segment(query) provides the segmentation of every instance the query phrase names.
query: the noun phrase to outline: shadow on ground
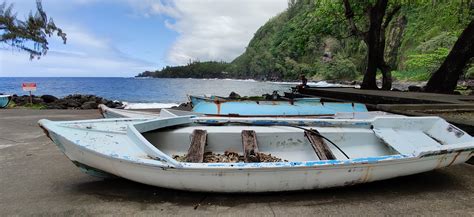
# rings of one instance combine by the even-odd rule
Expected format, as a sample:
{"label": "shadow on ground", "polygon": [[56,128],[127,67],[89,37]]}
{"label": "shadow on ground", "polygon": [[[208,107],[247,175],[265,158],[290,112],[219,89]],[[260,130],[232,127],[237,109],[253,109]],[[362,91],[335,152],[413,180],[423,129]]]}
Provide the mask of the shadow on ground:
{"label": "shadow on ground", "polygon": [[454,185],[451,183],[460,183],[456,177],[439,170],[414,175],[387,180],[344,187],[316,190],[273,193],[235,194],[194,192],[190,192],[168,189],[150,186],[118,178],[116,179],[109,179],[86,182],[71,187],[75,194],[82,194],[93,195],[102,200],[109,201],[126,201],[144,203],[160,203],[167,202],[178,205],[192,206],[196,209],[200,207],[209,204],[231,207],[253,203],[294,202],[302,203],[309,206],[314,205],[321,205],[327,203],[342,203],[348,201],[360,199],[362,194],[365,198],[378,198],[382,197],[387,198],[411,196],[419,194],[430,193],[442,191],[452,191],[463,190],[465,186],[459,185]]}

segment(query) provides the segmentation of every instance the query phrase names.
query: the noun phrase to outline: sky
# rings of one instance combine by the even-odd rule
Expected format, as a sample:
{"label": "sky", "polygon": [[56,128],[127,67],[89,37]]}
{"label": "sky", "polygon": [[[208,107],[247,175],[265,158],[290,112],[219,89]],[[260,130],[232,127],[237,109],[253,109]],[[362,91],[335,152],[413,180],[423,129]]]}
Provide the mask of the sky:
{"label": "sky", "polygon": [[[242,54],[256,30],[271,18],[286,10],[288,0],[42,0],[43,7],[49,17],[53,18],[54,22],[67,33],[67,43],[63,44],[57,36],[49,39],[49,50],[46,56],[42,56],[39,60],[30,60],[28,54],[12,48],[4,44],[0,44],[0,77],[131,77],[146,70],[156,70],[168,65],[182,65],[194,60],[205,61],[211,60],[220,61],[230,61]],[[23,20],[31,10],[35,11],[35,0],[10,0],[6,3],[12,3],[19,19]]]}

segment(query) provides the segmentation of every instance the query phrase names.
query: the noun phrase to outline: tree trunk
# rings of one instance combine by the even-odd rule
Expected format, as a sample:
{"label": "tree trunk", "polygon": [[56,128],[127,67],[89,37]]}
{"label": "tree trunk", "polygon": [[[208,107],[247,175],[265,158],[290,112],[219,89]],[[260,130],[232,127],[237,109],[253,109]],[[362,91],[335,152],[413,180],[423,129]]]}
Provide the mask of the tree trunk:
{"label": "tree trunk", "polygon": [[378,89],[376,82],[376,79],[377,65],[375,61],[370,61],[374,59],[373,57],[375,54],[374,49],[369,49],[368,54],[368,59],[366,71],[364,75],[362,84],[361,85],[361,89]]}
{"label": "tree trunk", "polygon": [[385,43],[385,30],[388,25],[394,16],[400,9],[399,5],[395,6],[392,11],[389,12],[384,23],[384,17],[385,17],[388,4],[388,0],[378,0],[374,5],[370,7],[368,12],[369,16],[369,28],[367,32],[360,31],[355,24],[354,13],[348,0],[344,0],[343,2],[345,10],[345,14],[346,18],[349,22],[349,26],[353,35],[362,37],[368,48],[367,66],[361,86],[361,89],[378,89],[376,79],[377,69],[381,69],[383,76],[383,89],[391,90],[392,79],[390,71],[391,71],[391,67],[384,61]]}
{"label": "tree trunk", "polygon": [[426,92],[445,93],[452,93],[456,87],[459,78],[462,74],[464,69],[468,62],[474,55],[474,21],[473,19],[459,37],[452,49],[440,67],[430,78],[427,84],[424,88]]}
{"label": "tree trunk", "polygon": [[388,31],[385,56],[386,63],[390,66],[391,69],[396,69],[398,64],[398,57],[399,49],[401,45],[403,39],[403,35],[405,28],[407,25],[407,18],[403,15],[399,16],[396,20],[391,26]]}
{"label": "tree trunk", "polygon": [[381,64],[380,68],[382,72],[383,77],[382,80],[382,89],[385,90],[391,90],[392,86],[392,82],[391,67],[390,68],[387,64],[383,63],[384,64]]}
{"label": "tree trunk", "polygon": [[378,0],[374,6],[370,9],[370,13],[369,20],[370,21],[369,30],[365,38],[365,41],[368,46],[368,64],[361,87],[363,89],[378,89],[376,82],[376,75],[377,69],[380,65],[380,59],[381,57],[383,62],[384,46],[385,48],[384,38],[381,37],[381,34],[385,34],[382,27],[383,19],[385,15],[387,7],[388,0]]}

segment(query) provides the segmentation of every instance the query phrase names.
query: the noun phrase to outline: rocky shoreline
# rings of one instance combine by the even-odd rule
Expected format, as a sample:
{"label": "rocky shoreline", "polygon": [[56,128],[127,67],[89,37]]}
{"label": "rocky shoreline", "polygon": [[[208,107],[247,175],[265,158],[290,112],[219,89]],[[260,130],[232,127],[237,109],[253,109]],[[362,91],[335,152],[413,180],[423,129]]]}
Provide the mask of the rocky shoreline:
{"label": "rocky shoreline", "polygon": [[[109,100],[99,96],[91,95],[75,94],[60,98],[50,95],[35,96],[34,94],[32,97],[32,101],[33,105],[37,105],[44,109],[97,109],[99,104],[104,104],[111,108],[123,108],[123,102]],[[16,95],[12,95],[12,101],[14,106],[26,106],[30,105],[30,95],[23,95],[19,96],[15,94]]]}
{"label": "rocky shoreline", "polygon": [[[99,96],[86,94],[73,94],[60,98],[50,95],[32,96],[32,100],[33,104],[30,103],[30,95],[18,95],[14,94],[10,103],[10,108],[19,107],[33,107],[41,109],[97,109],[99,104],[103,104],[110,108],[125,108],[125,104],[119,101],[110,100]],[[422,88],[427,82],[407,82],[395,81],[393,84],[393,91],[399,91],[420,92]],[[464,91],[463,94],[468,95],[474,94],[474,80],[468,80],[457,83],[464,88],[459,91]],[[353,86],[361,85],[359,81],[347,81],[333,80],[327,82],[335,84]],[[183,103],[177,107],[173,109],[180,109],[189,110],[189,103]],[[455,94],[461,94],[458,90]]]}

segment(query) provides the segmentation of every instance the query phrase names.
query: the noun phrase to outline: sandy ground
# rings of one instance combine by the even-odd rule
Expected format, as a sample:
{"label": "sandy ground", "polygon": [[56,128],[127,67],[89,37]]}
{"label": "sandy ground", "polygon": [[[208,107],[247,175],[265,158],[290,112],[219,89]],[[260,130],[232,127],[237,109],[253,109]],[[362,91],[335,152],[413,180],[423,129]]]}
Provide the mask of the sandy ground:
{"label": "sandy ground", "polygon": [[200,215],[213,216],[217,215],[242,216],[291,216],[338,215],[451,215],[474,216],[474,166],[465,164],[416,175],[354,186],[321,190],[283,193],[255,194],[222,194],[194,193],[171,190],[144,185],[121,179],[105,180],[94,178],[80,172],[43,134],[36,124],[39,119],[65,120],[99,118],[98,111],[48,110],[0,110],[0,216],[19,215],[113,215],[117,214],[160,215]]}

